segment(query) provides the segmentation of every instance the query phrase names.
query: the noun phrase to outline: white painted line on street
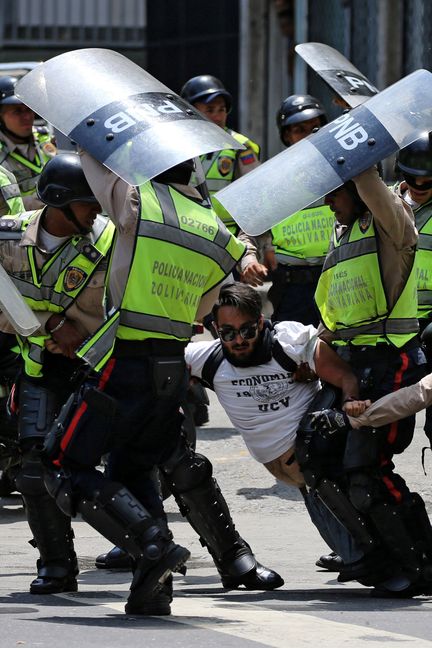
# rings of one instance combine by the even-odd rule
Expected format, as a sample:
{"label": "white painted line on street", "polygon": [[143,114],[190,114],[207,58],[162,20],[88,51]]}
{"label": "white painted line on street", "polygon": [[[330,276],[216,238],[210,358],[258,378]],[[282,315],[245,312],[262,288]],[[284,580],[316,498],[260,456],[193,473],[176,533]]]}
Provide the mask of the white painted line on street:
{"label": "white painted line on street", "polygon": [[[349,645],[358,648],[364,641],[366,648],[382,648],[383,642],[394,641],[400,646],[414,646],[418,648],[431,648],[432,641],[397,633],[346,623],[341,623],[306,614],[258,608],[241,602],[228,604],[211,598],[203,599],[188,595],[174,597],[171,616],[158,617],[164,620],[230,635],[246,640],[254,641],[273,648],[284,648],[291,643],[297,648],[316,646],[320,648],[345,648]],[[106,607],[124,613],[125,601],[120,602],[94,598],[86,598],[84,592],[82,597],[75,595],[71,598],[66,594],[56,595],[75,602]]]}

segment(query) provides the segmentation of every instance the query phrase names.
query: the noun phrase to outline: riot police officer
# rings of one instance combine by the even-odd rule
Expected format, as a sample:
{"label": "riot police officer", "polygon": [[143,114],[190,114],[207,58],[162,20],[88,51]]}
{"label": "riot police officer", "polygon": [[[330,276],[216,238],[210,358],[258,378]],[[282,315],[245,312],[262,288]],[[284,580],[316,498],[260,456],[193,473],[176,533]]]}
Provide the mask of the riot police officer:
{"label": "riot police officer", "polygon": [[[228,133],[241,144],[245,146],[245,150],[238,150],[226,149],[201,156],[201,160],[210,196],[257,167],[259,163],[260,147],[248,137],[237,132],[227,126],[227,119],[232,107],[232,96],[219,79],[211,75],[199,75],[188,80],[181,89],[181,96],[192,104],[209,119]],[[238,226],[229,213],[222,209],[216,203],[215,208],[219,216],[229,230],[243,240],[247,246],[247,253],[241,261],[240,266],[243,280],[252,285],[261,285],[267,274],[265,266],[260,263],[260,257],[259,242],[239,231]]]}
{"label": "riot police officer", "polygon": [[[265,262],[271,271],[270,277],[272,285],[268,293],[268,297],[273,307],[272,321],[294,320],[306,324],[318,325],[319,319],[313,298],[329,243],[333,220],[330,208],[321,202],[310,206],[291,216],[272,228],[262,245],[266,248]],[[287,147],[292,145],[311,134],[314,130],[327,123],[327,118],[323,107],[318,100],[310,95],[291,95],[283,101],[277,114],[276,119],[281,141]]]}
{"label": "riot police officer", "polygon": [[[349,362],[359,381],[361,398],[374,400],[403,386],[412,384],[424,375],[426,367],[424,356],[419,346],[417,312],[417,284],[415,262],[417,234],[412,213],[399,197],[392,193],[380,179],[376,169],[370,169],[326,196],[326,202],[334,213],[336,220],[330,247],[317,288],[315,297],[322,319],[322,336],[335,344],[339,354]],[[430,585],[430,567],[432,560],[431,529],[423,501],[417,493],[411,493],[404,480],[394,472],[393,455],[404,451],[411,441],[414,429],[414,416],[390,425],[374,429],[364,428],[348,432],[343,464],[348,482],[348,494],[355,508],[369,517],[383,542],[400,566],[407,595],[421,592]]]}
{"label": "riot police officer", "polygon": [[33,336],[20,339],[23,370],[14,391],[17,396],[11,404],[18,417],[19,440],[21,452],[21,464],[16,477],[16,485],[24,500],[28,522],[33,535],[33,543],[40,555],[37,564],[37,577],[30,585],[31,594],[46,594],[76,590],[78,569],[70,518],[61,511],[45,488],[39,448],[56,414],[75,388],[75,375],[83,363],[75,355],[74,349],[104,321],[103,303],[104,281],[115,227],[108,219],[98,215],[100,207],[89,187],[76,154],[62,154],[49,161],[41,173],[38,184],[38,198],[46,206],[41,210],[27,212],[15,219],[3,218],[0,222],[0,260],[7,259],[7,271],[30,306],[37,314],[42,327]]}
{"label": "riot police officer", "polygon": [[15,85],[17,81],[16,77],[5,76],[0,79],[0,164],[13,173],[17,179],[24,204],[27,210],[43,207],[36,195],[36,183],[43,166],[57,152],[46,127],[34,127],[34,112],[22,103],[15,94]]}

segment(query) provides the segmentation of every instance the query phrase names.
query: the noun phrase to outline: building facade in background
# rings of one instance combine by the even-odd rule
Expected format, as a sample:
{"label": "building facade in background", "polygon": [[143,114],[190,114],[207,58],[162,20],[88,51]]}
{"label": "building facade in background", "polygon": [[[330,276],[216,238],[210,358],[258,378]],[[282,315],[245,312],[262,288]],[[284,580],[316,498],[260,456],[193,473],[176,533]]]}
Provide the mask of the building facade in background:
{"label": "building facade in background", "polygon": [[264,158],[275,154],[282,149],[275,123],[275,114],[283,98],[292,93],[308,92],[321,98],[331,116],[337,115],[326,86],[312,73],[295,53],[294,48],[297,43],[312,41],[330,44],[348,57],[378,88],[382,89],[418,68],[432,69],[432,0],[0,0],[0,62],[43,60],[72,49],[87,47],[98,47],[114,49],[129,57],[178,93],[187,78],[208,72],[220,78],[233,95],[235,107],[229,124],[261,144]]}

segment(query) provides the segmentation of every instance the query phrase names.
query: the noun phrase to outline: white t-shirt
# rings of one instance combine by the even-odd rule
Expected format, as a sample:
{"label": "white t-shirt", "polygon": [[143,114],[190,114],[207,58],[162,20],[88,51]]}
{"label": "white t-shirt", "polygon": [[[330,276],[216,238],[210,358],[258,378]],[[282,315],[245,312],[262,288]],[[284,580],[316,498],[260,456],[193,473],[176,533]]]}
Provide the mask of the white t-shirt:
{"label": "white t-shirt", "polygon": [[[261,463],[266,463],[280,456],[294,445],[299,422],[320,387],[319,381],[304,383],[294,382],[291,373],[282,368],[274,358],[268,363],[252,367],[236,367],[224,358],[213,379],[215,393],[233,425],[241,434],[252,457]],[[276,338],[287,355],[297,363],[306,362],[314,369],[314,354],[317,341],[316,330],[312,325],[306,326],[297,322],[284,321],[275,325]],[[192,376],[201,377],[204,364],[212,351],[219,343],[219,339],[211,342],[192,342],[186,347],[185,354],[186,362],[190,367]]]}

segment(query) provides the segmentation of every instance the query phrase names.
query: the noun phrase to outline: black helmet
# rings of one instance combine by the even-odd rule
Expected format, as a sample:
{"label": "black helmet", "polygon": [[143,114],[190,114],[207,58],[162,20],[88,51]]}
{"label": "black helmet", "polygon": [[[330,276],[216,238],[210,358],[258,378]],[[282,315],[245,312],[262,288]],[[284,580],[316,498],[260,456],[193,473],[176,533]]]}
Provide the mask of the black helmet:
{"label": "black helmet", "polygon": [[432,144],[431,133],[423,132],[421,137],[399,151],[396,160],[397,167],[402,173],[413,176],[432,176]]}
{"label": "black helmet", "polygon": [[363,202],[359,194],[356,186],[353,180],[349,180],[335,189],[329,192],[326,197],[330,196],[342,190],[346,190],[351,197],[353,201],[354,205],[354,209],[353,216],[359,216],[365,213],[368,209],[367,205]]}
{"label": "black helmet", "polygon": [[227,112],[231,111],[232,100],[232,96],[226,89],[220,80],[213,76],[209,75],[199,75],[188,80],[181,89],[180,96],[192,104],[199,102],[207,103],[219,96],[224,97],[226,104]]}
{"label": "black helmet", "polygon": [[18,80],[16,77],[8,76],[0,77],[0,105],[17,104],[22,104],[22,102],[19,98],[15,96],[15,86]]}
{"label": "black helmet", "polygon": [[277,125],[282,140],[282,130],[287,126],[309,120],[319,116],[322,126],[327,123],[327,119],[325,111],[321,103],[314,97],[310,95],[304,95],[296,94],[288,97],[283,101],[277,113],[276,117]]}
{"label": "black helmet", "polygon": [[80,157],[76,154],[72,153],[62,153],[58,154],[47,162],[41,172],[37,185],[37,194],[40,200],[47,205],[61,209],[73,202],[77,202],[98,203],[87,181],[82,169]]}

